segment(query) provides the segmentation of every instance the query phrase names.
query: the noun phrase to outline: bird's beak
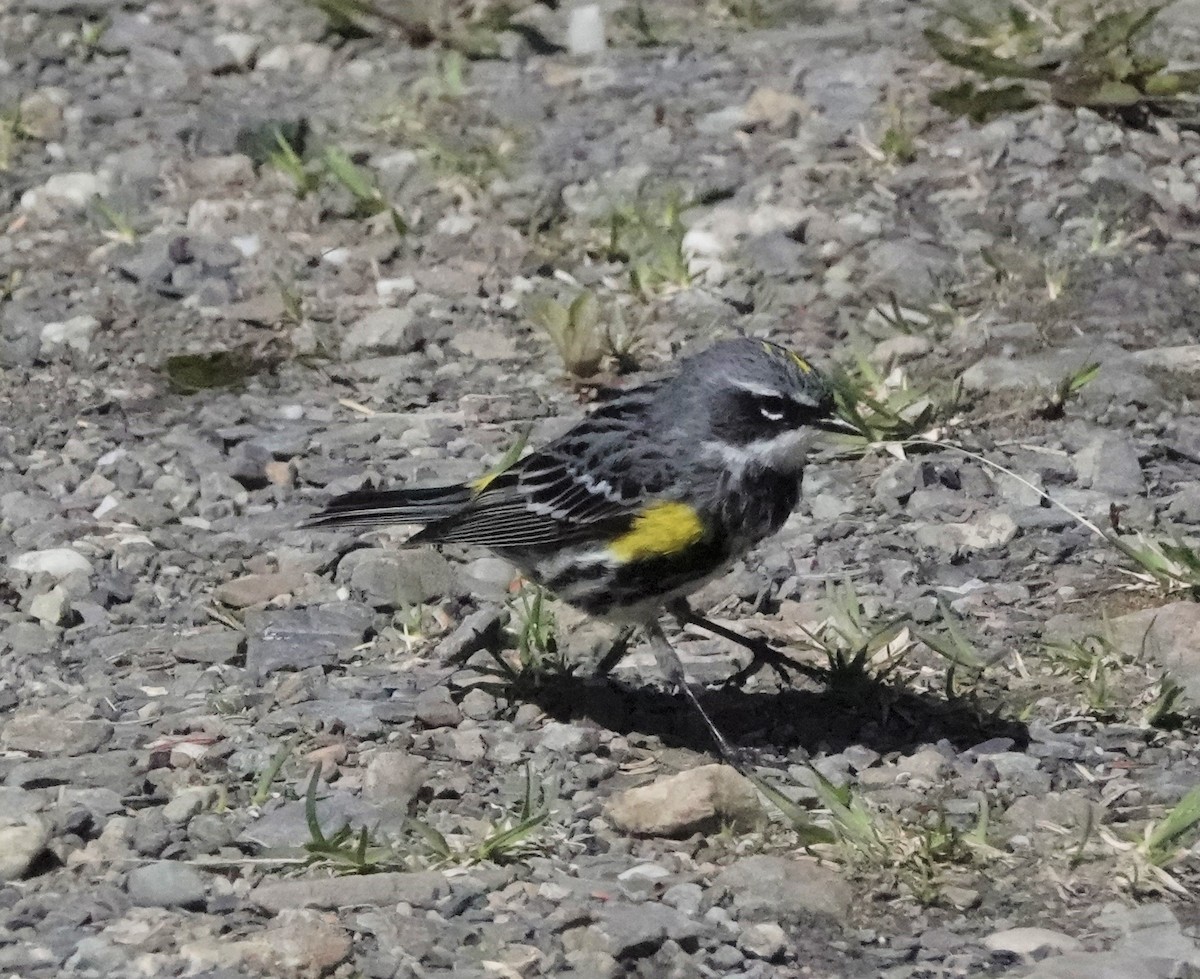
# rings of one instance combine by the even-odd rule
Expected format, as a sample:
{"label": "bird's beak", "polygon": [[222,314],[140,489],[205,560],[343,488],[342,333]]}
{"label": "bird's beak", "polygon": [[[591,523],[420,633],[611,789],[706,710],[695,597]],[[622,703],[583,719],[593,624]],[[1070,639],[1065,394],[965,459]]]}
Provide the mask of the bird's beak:
{"label": "bird's beak", "polygon": [[826,432],[838,434],[861,435],[862,433],[856,426],[838,416],[834,415],[819,420],[814,423],[817,428]]}

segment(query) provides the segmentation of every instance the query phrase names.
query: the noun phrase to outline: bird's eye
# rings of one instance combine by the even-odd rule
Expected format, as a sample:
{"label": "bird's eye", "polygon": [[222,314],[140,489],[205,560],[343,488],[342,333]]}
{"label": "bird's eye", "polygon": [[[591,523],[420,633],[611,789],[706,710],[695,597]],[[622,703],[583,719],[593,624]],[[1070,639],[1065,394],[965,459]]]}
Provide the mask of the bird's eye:
{"label": "bird's eye", "polygon": [[778,422],[784,420],[786,407],[784,398],[773,396],[765,396],[760,399],[759,406],[760,413],[764,419],[773,422]]}

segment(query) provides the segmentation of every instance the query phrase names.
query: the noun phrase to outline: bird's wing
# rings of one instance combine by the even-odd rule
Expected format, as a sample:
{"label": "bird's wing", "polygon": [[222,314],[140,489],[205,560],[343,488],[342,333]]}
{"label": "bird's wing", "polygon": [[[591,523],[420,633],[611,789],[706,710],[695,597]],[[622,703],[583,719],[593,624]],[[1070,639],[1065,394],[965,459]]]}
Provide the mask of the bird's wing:
{"label": "bird's wing", "polygon": [[558,439],[519,461],[514,467],[489,482],[461,512],[430,525],[417,537],[428,541],[470,543],[501,549],[566,544],[626,528],[642,507],[670,482],[662,459],[652,459],[649,466],[630,449],[630,431],[643,432],[657,383],[633,390],[610,401]]}
{"label": "bird's wing", "polygon": [[606,483],[572,467],[568,461],[545,453],[537,453],[523,460],[519,469],[499,476],[459,513],[430,525],[417,536],[422,540],[479,544],[497,549],[564,544],[601,534],[600,525],[611,522],[614,527],[623,525],[635,514],[637,500],[625,500]]}

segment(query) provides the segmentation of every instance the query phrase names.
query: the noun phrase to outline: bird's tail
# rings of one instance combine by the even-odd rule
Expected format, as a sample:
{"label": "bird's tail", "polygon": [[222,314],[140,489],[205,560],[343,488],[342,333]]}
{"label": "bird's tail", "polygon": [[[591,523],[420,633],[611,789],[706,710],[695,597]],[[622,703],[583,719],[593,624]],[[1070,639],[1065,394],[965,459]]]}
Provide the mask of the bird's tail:
{"label": "bird's tail", "polygon": [[352,492],[335,498],[321,511],[306,520],[302,526],[357,526],[362,527],[398,524],[427,524],[454,516],[473,498],[470,486],[454,485],[392,490],[368,490]]}

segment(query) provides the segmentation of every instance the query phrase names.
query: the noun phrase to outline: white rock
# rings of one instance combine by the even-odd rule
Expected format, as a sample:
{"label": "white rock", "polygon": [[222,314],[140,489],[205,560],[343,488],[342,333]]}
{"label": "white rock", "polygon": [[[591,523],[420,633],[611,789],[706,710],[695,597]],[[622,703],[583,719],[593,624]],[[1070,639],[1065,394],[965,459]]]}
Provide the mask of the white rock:
{"label": "white rock", "polygon": [[403,276],[396,278],[381,279],[376,282],[376,293],[382,299],[387,299],[396,296],[407,296],[416,293],[416,284],[413,276]]}
{"label": "white rock", "polygon": [[79,171],[56,174],[39,187],[33,188],[21,196],[21,207],[26,210],[32,210],[42,205],[47,205],[57,210],[75,209],[80,210],[86,207],[95,196],[106,194],[110,188],[107,174]]}
{"label": "white rock", "polygon": [[73,572],[82,571],[90,574],[93,570],[90,561],[78,552],[70,548],[52,548],[44,550],[25,552],[10,560],[9,566],[26,574],[47,573],[60,580]]}
{"label": "white rock", "polygon": [[23,821],[0,827],[0,883],[21,879],[44,850],[49,840],[49,829],[41,819],[36,817],[29,817]]}
{"label": "white rock", "polygon": [[40,335],[41,345],[41,355],[46,356],[64,347],[84,354],[89,350],[91,341],[100,324],[99,320],[90,315],[85,314],[73,317],[65,321],[47,323],[42,327]]}
{"label": "white rock", "polygon": [[243,32],[224,32],[214,36],[213,41],[217,45],[225,48],[239,65],[244,68],[251,66],[262,44],[261,39],[255,35]]}
{"label": "white rock", "polygon": [[1008,952],[1016,955],[1041,958],[1047,954],[1059,954],[1079,950],[1082,944],[1074,937],[1048,929],[1037,927],[1017,927],[993,933],[983,939],[982,944],[990,950]]}
{"label": "white rock", "polygon": [[32,616],[45,625],[56,626],[63,622],[69,614],[71,609],[69,597],[60,586],[56,586],[48,592],[36,596],[30,603],[29,612]]}
{"label": "white rock", "polygon": [[570,54],[578,56],[594,55],[604,52],[606,45],[605,23],[601,6],[597,2],[578,5],[570,12],[567,31],[567,46]]}

